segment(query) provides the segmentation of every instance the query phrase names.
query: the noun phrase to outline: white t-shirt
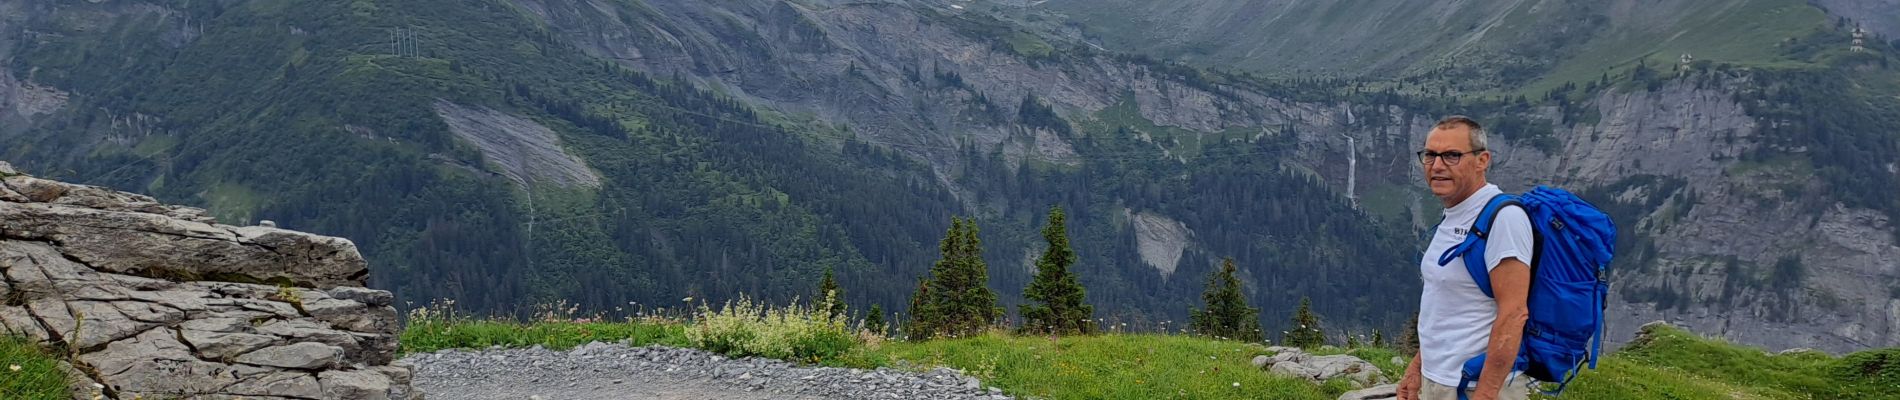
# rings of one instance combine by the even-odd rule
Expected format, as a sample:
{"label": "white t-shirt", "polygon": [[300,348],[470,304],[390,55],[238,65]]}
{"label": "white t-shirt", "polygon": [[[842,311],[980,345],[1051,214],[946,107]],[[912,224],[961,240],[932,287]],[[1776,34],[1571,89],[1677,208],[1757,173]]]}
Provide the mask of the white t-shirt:
{"label": "white t-shirt", "polygon": [[[1418,326],[1419,350],[1422,376],[1438,384],[1456,386],[1461,378],[1463,364],[1469,359],[1486,351],[1497,308],[1495,300],[1481,292],[1460,257],[1441,267],[1437,262],[1440,255],[1464,241],[1471,226],[1492,197],[1503,193],[1496,185],[1487,185],[1470,197],[1445,211],[1445,218],[1439,225],[1421,261],[1420,270],[1423,285]],[[1533,232],[1527,216],[1520,207],[1506,207],[1499,212],[1487,239],[1485,257],[1487,270],[1496,268],[1503,259],[1516,258],[1530,266],[1533,250]]]}

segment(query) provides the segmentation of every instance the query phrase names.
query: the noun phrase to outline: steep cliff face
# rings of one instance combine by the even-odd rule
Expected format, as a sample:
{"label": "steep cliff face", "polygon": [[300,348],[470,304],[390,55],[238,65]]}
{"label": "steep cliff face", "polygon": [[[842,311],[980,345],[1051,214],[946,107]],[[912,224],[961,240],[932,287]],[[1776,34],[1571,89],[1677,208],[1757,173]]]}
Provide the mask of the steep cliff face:
{"label": "steep cliff face", "polygon": [[[10,69],[0,69],[0,135],[15,133],[30,125],[34,117],[52,112],[64,106],[67,94],[58,90],[38,85],[15,77]],[[19,26],[28,18],[25,3],[10,2],[0,5],[0,32],[15,32],[23,29]],[[11,64],[16,42],[25,38],[15,34],[0,33],[0,65]]]}
{"label": "steep cliff face", "polygon": [[1803,151],[1764,159],[1750,159],[1747,155],[1769,144],[1757,117],[1749,115],[1733,94],[1753,84],[1744,78],[1717,82],[1676,81],[1653,91],[1607,91],[1591,100],[1593,122],[1559,129],[1562,150],[1548,154],[1525,146],[1508,144],[1499,150],[1498,177],[1503,187],[1525,189],[1535,184],[1555,184],[1583,192],[1615,216],[1625,238],[1619,250],[1608,317],[1613,341],[1625,341],[1638,325],[1653,320],[1667,320],[1744,343],[1774,348],[1806,347],[1837,351],[1900,345],[1900,319],[1894,318],[1894,286],[1900,279],[1900,252],[1888,216],[1875,210],[1846,207],[1837,193],[1819,180]]}
{"label": "steep cliff face", "polygon": [[150,197],[29,177],[0,162],[0,294],[0,323],[7,331],[71,351],[64,363],[73,379],[75,398],[171,398],[370,399],[411,398],[408,367],[392,364],[399,328],[389,292],[363,288],[367,265],[349,240],[257,226],[241,227],[216,224],[200,209],[160,204]]}
{"label": "steep cliff face", "polygon": [[[662,76],[682,76],[793,115],[808,115],[848,126],[871,138],[944,163],[961,142],[981,147],[995,146],[1014,135],[1034,138],[1059,157],[1065,138],[1038,134],[1014,125],[1022,99],[1033,96],[1077,121],[1127,100],[1138,106],[1140,116],[1162,125],[1207,132],[1280,125],[1312,113],[1312,105],[1292,104],[1256,92],[1195,87],[1146,65],[1103,55],[1059,56],[1042,38],[976,16],[901,4],[861,3],[828,6],[776,1],[746,1],[718,5],[681,1],[659,1],[631,4],[598,0],[580,4],[560,4],[526,0],[517,3],[548,23],[560,35],[592,53]],[[996,29],[1001,38],[984,38],[971,29]]]}

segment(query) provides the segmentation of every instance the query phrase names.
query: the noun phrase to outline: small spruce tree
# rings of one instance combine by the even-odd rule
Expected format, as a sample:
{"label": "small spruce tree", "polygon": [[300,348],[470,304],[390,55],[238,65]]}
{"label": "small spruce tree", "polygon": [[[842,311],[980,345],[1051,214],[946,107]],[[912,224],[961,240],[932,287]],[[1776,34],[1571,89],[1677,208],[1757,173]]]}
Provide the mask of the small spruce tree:
{"label": "small spruce tree", "polygon": [[868,311],[868,315],[864,322],[863,329],[870,331],[877,335],[882,336],[887,333],[885,318],[881,306],[877,304],[873,304]]}
{"label": "small spruce tree", "polygon": [[936,330],[936,323],[937,317],[930,302],[931,294],[927,280],[920,279],[911,299],[909,307],[910,319],[905,323],[904,330],[908,339],[915,341],[927,340],[933,337]]}
{"label": "small spruce tree", "polygon": [[1037,272],[1033,280],[1024,290],[1024,297],[1029,303],[1018,306],[1024,321],[1023,331],[1044,334],[1068,335],[1093,333],[1095,325],[1089,322],[1092,318],[1093,307],[1085,302],[1085,291],[1072,267],[1078,259],[1066,235],[1065,216],[1059,206],[1050,211],[1047,224],[1042,233],[1049,247],[1036,263]]}
{"label": "small spruce tree", "polygon": [[844,293],[837,283],[832,269],[827,267],[813,301],[816,308],[827,312],[834,319],[843,317],[847,311],[844,302]]}
{"label": "small spruce tree", "polygon": [[1325,344],[1325,339],[1320,326],[1320,320],[1311,310],[1311,303],[1310,298],[1303,298],[1292,320],[1293,325],[1284,338],[1284,343],[1289,346],[1304,348],[1315,348]]}
{"label": "small spruce tree", "polygon": [[1264,339],[1258,320],[1258,309],[1247,305],[1236,274],[1237,269],[1232,259],[1224,260],[1222,267],[1210,275],[1206,290],[1203,295],[1205,309],[1195,309],[1190,311],[1192,329],[1199,335],[1251,342],[1258,342]]}

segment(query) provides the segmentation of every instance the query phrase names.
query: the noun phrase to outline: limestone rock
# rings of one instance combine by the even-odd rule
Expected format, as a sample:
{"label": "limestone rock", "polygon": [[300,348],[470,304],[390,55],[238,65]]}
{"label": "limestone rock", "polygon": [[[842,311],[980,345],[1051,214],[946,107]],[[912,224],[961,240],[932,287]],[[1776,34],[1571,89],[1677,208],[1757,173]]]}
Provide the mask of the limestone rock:
{"label": "limestone rock", "polygon": [[1397,397],[1397,384],[1387,384],[1363,389],[1346,392],[1339,397],[1338,400],[1369,400],[1392,399]]}
{"label": "limestone rock", "polygon": [[388,400],[392,382],[388,376],[371,371],[324,371],[318,375],[324,397],[344,399]]}
{"label": "limestone rock", "polygon": [[0,201],[0,229],[8,239],[54,242],[61,253],[102,272],[178,280],[221,280],[250,283],[278,283],[309,287],[363,286],[367,275],[367,263],[349,240],[264,227],[238,227],[212,224],[199,210],[160,205],[148,197],[118,193],[101,188],[68,184],[21,175],[3,179],[4,185],[26,197],[27,202]]}
{"label": "limestone rock", "polygon": [[343,354],[343,349],[333,345],[311,342],[300,342],[294,344],[264,348],[237,357],[234,361],[246,364],[292,369],[316,369],[327,368],[339,362]]}
{"label": "limestone rock", "polygon": [[241,355],[263,348],[279,341],[276,337],[263,335],[240,333],[223,333],[192,330],[184,330],[182,336],[187,344],[196,349],[200,356],[210,359],[227,360],[236,358]]}
{"label": "limestone rock", "polygon": [[1257,356],[1254,361],[1256,366],[1266,366],[1271,373],[1278,375],[1303,378],[1317,383],[1337,378],[1345,378],[1358,387],[1365,387],[1388,382],[1381,371],[1371,363],[1350,355],[1337,355],[1315,356],[1297,349],[1281,348],[1280,352],[1270,356]]}
{"label": "limestone rock", "polygon": [[1287,362],[1283,363],[1273,364],[1270,369],[1271,372],[1277,375],[1315,380],[1315,376],[1318,376],[1318,371],[1306,366],[1297,363]]}
{"label": "limestone rock", "polygon": [[389,292],[361,288],[368,266],[348,240],[272,228],[219,226],[200,209],[160,204],[150,197],[23,176],[0,161],[0,298],[0,326],[21,336],[74,350],[68,362],[75,398],[92,398],[96,393],[119,398],[185,398],[418,399],[422,395],[411,387],[411,366],[392,363],[399,327]]}
{"label": "limestone rock", "polygon": [[271,396],[313,398],[346,398],[326,396],[324,391],[317,378],[308,373],[282,371],[271,373],[239,383],[228,389],[231,394],[241,396]]}

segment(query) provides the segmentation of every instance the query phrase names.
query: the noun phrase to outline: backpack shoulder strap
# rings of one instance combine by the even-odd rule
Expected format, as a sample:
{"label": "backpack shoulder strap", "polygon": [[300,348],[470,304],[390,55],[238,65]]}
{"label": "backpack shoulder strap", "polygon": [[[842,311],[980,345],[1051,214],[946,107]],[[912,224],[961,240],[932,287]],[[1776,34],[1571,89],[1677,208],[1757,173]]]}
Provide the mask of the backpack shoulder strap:
{"label": "backpack shoulder strap", "polygon": [[1492,197],[1473,223],[1469,233],[1463,242],[1441,254],[1437,264],[1444,266],[1461,255],[1478,254],[1478,257],[1465,257],[1466,268],[1481,291],[1488,297],[1494,297],[1490,283],[1489,270],[1483,257],[1489,233],[1499,211],[1506,206],[1523,206],[1514,195],[1501,194]]}

